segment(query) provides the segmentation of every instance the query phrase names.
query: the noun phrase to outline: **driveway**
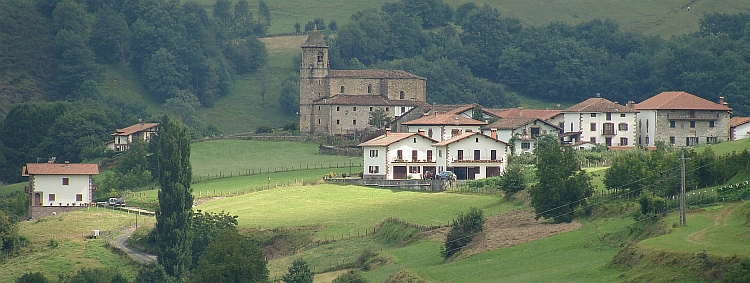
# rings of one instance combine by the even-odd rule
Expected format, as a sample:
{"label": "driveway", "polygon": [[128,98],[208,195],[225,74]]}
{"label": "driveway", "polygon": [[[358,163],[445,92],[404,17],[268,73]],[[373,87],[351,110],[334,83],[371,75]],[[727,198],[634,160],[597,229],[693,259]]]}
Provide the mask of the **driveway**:
{"label": "driveway", "polygon": [[155,261],[156,261],[158,256],[150,254],[141,252],[131,249],[127,245],[127,241],[133,231],[130,229],[123,234],[118,236],[113,240],[111,244],[115,247],[121,250],[132,259],[140,263],[144,264]]}

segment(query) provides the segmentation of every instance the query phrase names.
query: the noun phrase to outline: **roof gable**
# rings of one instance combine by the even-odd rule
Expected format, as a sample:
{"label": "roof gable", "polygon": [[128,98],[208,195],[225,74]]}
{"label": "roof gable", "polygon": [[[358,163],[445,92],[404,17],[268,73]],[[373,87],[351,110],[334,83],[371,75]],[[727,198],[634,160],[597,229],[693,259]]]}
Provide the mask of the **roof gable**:
{"label": "roof gable", "polygon": [[435,144],[435,146],[445,146],[465,139],[474,136],[478,136],[485,139],[503,144],[507,146],[509,145],[508,143],[500,140],[494,139],[479,132],[466,132],[443,141]]}
{"label": "roof gable", "polygon": [[595,113],[618,112],[636,112],[632,108],[618,104],[618,103],[610,101],[606,99],[597,97],[598,98],[590,98],[580,103],[574,105],[563,110],[563,112],[574,112]]}
{"label": "roof gable", "polygon": [[486,122],[478,121],[470,118],[455,114],[449,113],[445,114],[439,114],[427,115],[401,124],[406,125],[451,125],[474,126],[479,126],[486,125]]}
{"label": "roof gable", "polygon": [[63,164],[39,163],[30,163],[23,167],[22,176],[39,175],[98,175],[99,173],[98,164],[71,164],[67,163]]}
{"label": "roof gable", "polygon": [[119,129],[116,130],[115,133],[111,134],[111,136],[128,136],[139,132],[146,131],[155,127],[159,125],[158,123],[139,123],[125,128]]}
{"label": "roof gable", "polygon": [[719,104],[685,92],[662,92],[635,105],[635,109],[640,110],[706,110],[729,111],[732,109],[725,105]]}
{"label": "roof gable", "polygon": [[509,130],[513,130],[532,123],[538,121],[549,126],[559,130],[559,127],[543,120],[538,118],[525,118],[522,117],[518,118],[501,118],[491,124],[482,127],[482,129],[490,129]]}
{"label": "roof gable", "polygon": [[750,122],[750,117],[732,117],[730,120],[730,127],[736,127],[747,123]]}
{"label": "roof gable", "polygon": [[435,140],[425,136],[418,133],[411,132],[409,133],[389,133],[374,138],[359,144],[358,146],[362,147],[371,146],[387,146],[408,138],[415,136],[422,138],[431,143],[438,142]]}
{"label": "roof gable", "polygon": [[510,108],[508,109],[482,109],[486,112],[494,116],[501,118],[537,118],[541,120],[548,120],[558,115],[563,112],[560,110],[530,110],[519,108]]}

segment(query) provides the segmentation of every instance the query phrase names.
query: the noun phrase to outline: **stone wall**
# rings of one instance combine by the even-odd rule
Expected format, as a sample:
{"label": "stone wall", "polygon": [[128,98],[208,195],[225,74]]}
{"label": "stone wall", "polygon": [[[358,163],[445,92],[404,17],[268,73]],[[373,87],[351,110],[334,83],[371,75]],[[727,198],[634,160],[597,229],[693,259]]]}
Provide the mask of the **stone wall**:
{"label": "stone wall", "polygon": [[31,206],[31,215],[32,219],[38,219],[50,216],[61,213],[77,210],[84,208],[87,206]]}
{"label": "stone wall", "polygon": [[406,190],[423,191],[440,192],[445,191],[445,189],[455,185],[455,181],[441,180],[400,180],[354,179],[340,178],[338,179],[327,179],[326,181],[334,183],[343,183],[364,186],[368,186],[389,189],[397,189]]}
{"label": "stone wall", "polygon": [[[691,112],[686,110],[668,110],[666,111],[658,111],[656,119],[656,133],[655,140],[664,142],[669,145],[670,143],[670,137],[675,137],[675,146],[686,146],[686,138],[699,138],[698,144],[706,144],[709,138],[715,138],[717,142],[729,141],[729,114],[725,111],[695,111]],[[690,125],[691,121],[695,121],[695,127],[691,129]],[[675,127],[670,127],[670,121],[674,121]],[[714,121],[714,127],[710,126],[710,121]]]}

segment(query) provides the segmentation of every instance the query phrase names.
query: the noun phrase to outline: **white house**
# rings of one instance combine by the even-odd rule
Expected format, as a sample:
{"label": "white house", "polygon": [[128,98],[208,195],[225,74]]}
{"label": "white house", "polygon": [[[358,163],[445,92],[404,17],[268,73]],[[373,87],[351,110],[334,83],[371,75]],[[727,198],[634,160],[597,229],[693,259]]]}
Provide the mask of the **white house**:
{"label": "white house", "polygon": [[564,136],[569,135],[580,135],[580,141],[588,141],[594,144],[602,144],[608,146],[632,146],[636,145],[637,138],[636,117],[637,112],[630,101],[626,107],[619,104],[600,97],[591,98],[563,110],[564,124]]}
{"label": "white house", "polygon": [[458,114],[450,113],[436,113],[434,114],[426,115],[414,120],[401,123],[408,127],[409,132],[415,133],[420,131],[424,131],[427,137],[437,140],[438,142],[449,139],[467,132],[480,132],[480,127],[487,124],[486,122],[478,121]]}
{"label": "white house", "polygon": [[560,128],[563,128],[562,123],[564,122],[564,118],[561,110],[551,110],[547,109],[543,110],[529,109],[525,109],[522,107],[516,107],[518,108],[496,109],[483,109],[491,116],[496,117],[500,119],[507,118],[536,118],[557,126]]}
{"label": "white house", "polygon": [[525,153],[532,153],[536,147],[537,138],[541,135],[552,134],[557,136],[561,130],[556,126],[538,118],[502,118],[490,124],[482,127],[482,133],[498,140],[506,142],[513,145],[512,150],[513,154],[518,155]]}
{"label": "white house", "polygon": [[22,176],[29,177],[29,185],[26,191],[31,194],[31,207],[48,207],[52,206],[65,207],[85,206],[93,202],[92,197],[92,193],[95,187],[92,180],[92,176],[99,174],[98,164],[71,164],[66,161],[64,164],[44,163],[30,163],[23,167],[22,172]]}
{"label": "white house", "polygon": [[730,140],[734,140],[745,139],[750,137],[750,117],[732,117],[730,120]]}
{"label": "white house", "polygon": [[639,144],[643,146],[654,146],[657,140],[676,146],[690,146],[702,143],[714,143],[729,140],[730,121],[729,117],[731,110],[723,101],[723,97],[719,98],[718,104],[685,92],[663,92],[635,105],[635,109],[639,111],[637,115],[637,125]]}
{"label": "white house", "polygon": [[423,132],[417,133],[394,133],[387,129],[385,134],[359,144],[363,148],[364,158],[363,179],[405,179],[410,178],[417,179],[421,179],[424,173],[428,171],[432,173],[436,173],[436,163],[433,145],[437,141],[425,136]]}
{"label": "white house", "polygon": [[507,158],[509,146],[506,142],[495,139],[478,132],[465,132],[461,134],[445,140],[434,145],[438,155],[436,164],[438,172],[444,171],[443,168],[447,171],[451,171],[461,180],[483,179],[489,177],[502,175],[507,165]]}
{"label": "white house", "polygon": [[158,123],[139,123],[128,127],[120,129],[118,129],[112,134],[113,140],[107,143],[107,147],[117,152],[126,150],[129,148],[129,144],[137,140],[148,141],[158,132]]}

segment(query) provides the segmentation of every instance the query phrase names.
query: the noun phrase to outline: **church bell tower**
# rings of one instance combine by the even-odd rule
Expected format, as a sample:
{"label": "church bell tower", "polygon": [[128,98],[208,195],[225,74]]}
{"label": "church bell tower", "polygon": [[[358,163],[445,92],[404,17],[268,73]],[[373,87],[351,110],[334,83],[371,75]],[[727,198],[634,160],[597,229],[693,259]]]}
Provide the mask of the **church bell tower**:
{"label": "church bell tower", "polygon": [[328,97],[329,93],[328,78],[329,72],[328,47],[325,43],[322,34],[315,28],[310,34],[302,47],[302,58],[300,68],[300,133],[315,134],[316,116],[312,105],[315,100]]}

